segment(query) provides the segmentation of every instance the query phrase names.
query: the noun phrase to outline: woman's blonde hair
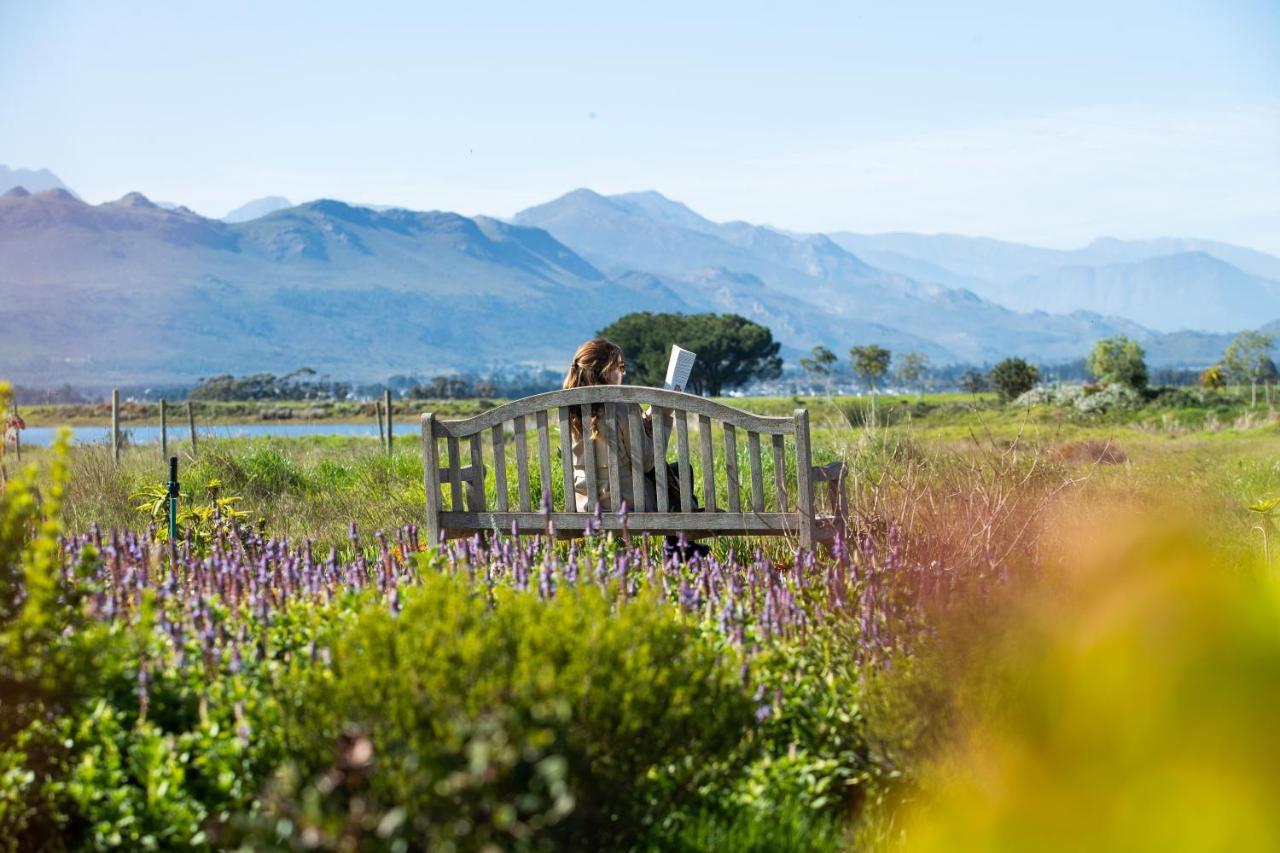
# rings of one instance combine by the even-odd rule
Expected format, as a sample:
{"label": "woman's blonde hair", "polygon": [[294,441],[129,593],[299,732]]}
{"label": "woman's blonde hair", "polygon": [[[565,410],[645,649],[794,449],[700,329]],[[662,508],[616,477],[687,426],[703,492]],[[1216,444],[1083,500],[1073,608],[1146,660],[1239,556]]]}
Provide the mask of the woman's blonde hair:
{"label": "woman's blonde hair", "polygon": [[[562,385],[563,389],[609,384],[608,374],[617,368],[625,366],[623,351],[619,346],[603,338],[596,338],[579,345]],[[603,411],[603,404],[594,404],[592,410],[592,422],[591,435],[593,440],[599,433],[599,418]],[[571,410],[570,421],[573,435],[580,438],[582,434],[581,419],[576,409]]]}

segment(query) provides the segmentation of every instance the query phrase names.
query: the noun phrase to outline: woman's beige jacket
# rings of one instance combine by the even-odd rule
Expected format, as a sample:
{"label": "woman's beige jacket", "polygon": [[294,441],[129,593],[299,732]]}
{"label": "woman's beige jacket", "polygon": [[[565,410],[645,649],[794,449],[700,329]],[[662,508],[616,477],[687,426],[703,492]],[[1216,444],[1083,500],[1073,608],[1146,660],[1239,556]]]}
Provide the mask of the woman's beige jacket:
{"label": "woman's beige jacket", "polygon": [[[610,492],[608,468],[609,452],[607,433],[603,426],[603,419],[614,414],[609,410],[617,404],[604,404],[605,410],[600,417],[601,427],[593,439],[597,485],[602,505],[610,507],[618,506]],[[630,511],[637,511],[632,505],[632,471],[630,461],[630,439],[625,416],[618,419],[623,428],[615,430],[618,442],[617,457],[620,461],[620,482],[623,499],[627,501]],[[586,512],[588,508],[588,494],[584,446],[580,437],[574,436],[572,440],[574,487],[577,511]],[[643,465],[646,473],[654,470],[653,440],[644,440],[642,450]],[[648,506],[656,507],[656,488],[653,480],[646,477],[645,489]],[[665,435],[670,436],[673,417],[668,409],[665,419],[666,423]],[[644,413],[646,428],[651,421],[649,413]],[[645,429],[643,438],[650,439],[650,429]],[[584,432],[590,435],[590,424],[584,426]]]}

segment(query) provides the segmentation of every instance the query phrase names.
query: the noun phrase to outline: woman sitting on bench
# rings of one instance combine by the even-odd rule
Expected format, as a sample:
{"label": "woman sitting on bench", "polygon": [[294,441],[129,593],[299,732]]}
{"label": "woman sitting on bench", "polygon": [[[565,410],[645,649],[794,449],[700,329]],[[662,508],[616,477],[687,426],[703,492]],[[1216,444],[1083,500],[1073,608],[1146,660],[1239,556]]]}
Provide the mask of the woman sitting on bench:
{"label": "woman sitting on bench", "polygon": [[[625,373],[625,359],[621,348],[607,340],[598,338],[586,342],[579,347],[563,383],[565,389],[596,385],[621,384]],[[609,492],[608,437],[600,426],[605,404],[594,404],[591,412],[590,436],[594,446],[597,484],[600,492],[597,498],[609,506],[621,506]],[[575,501],[578,512],[588,512],[588,485],[581,418],[575,408],[570,415]],[[646,500],[650,507],[657,507],[655,470],[655,461],[652,442],[645,441],[642,447]],[[668,475],[668,500],[670,512],[682,512],[678,488],[669,488],[679,481],[673,464]],[[619,473],[621,490],[624,500],[633,494],[631,465],[622,464]],[[630,460],[630,440],[626,429],[616,430],[618,443],[616,459]],[[692,553],[705,554],[709,551],[704,545],[693,544],[685,547],[682,557],[687,557]],[[652,436],[652,422],[650,413],[645,413],[643,425],[646,434]],[[666,548],[669,555],[677,547],[678,537],[668,536]],[[673,417],[669,409],[665,415],[666,425],[665,434],[670,436]],[[695,498],[692,512],[700,509]],[[629,505],[630,512],[638,509]]]}

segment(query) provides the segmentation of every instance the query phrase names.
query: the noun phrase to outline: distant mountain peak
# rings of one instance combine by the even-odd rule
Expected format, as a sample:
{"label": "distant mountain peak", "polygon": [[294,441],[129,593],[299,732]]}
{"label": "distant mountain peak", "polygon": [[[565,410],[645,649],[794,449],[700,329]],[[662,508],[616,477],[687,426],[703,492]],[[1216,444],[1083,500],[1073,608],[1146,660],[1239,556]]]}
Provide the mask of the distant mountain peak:
{"label": "distant mountain peak", "polygon": [[114,207],[120,207],[134,209],[161,209],[141,192],[133,191],[126,194],[119,199],[108,204]]}
{"label": "distant mountain peak", "polygon": [[641,191],[608,196],[606,200],[628,212],[643,215],[697,231],[708,232],[715,228],[715,224],[699,214],[683,203],[673,200],[654,190]]}
{"label": "distant mountain peak", "polygon": [[15,186],[7,191],[0,197],[11,198],[21,198],[28,197],[32,194],[22,186]]}
{"label": "distant mountain peak", "polygon": [[233,223],[245,222],[260,218],[280,210],[290,208],[294,206],[286,197],[273,195],[253,200],[229,212],[221,218],[224,222]]}
{"label": "distant mountain peak", "polygon": [[12,169],[0,163],[0,191],[6,191],[15,187],[21,187],[30,193],[36,194],[46,190],[57,188],[70,190],[54,173],[45,168],[35,169],[16,168]]}
{"label": "distant mountain peak", "polygon": [[592,189],[585,187],[579,187],[564,194],[554,201],[558,201],[578,199],[598,201],[607,201],[606,197]]}

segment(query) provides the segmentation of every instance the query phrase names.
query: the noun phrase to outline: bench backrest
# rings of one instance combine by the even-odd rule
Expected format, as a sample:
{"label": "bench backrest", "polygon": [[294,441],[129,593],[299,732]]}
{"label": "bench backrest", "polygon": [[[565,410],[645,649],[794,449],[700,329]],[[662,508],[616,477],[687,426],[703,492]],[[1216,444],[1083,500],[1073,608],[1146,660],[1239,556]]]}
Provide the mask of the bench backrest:
{"label": "bench backrest", "polygon": [[[792,417],[762,417],[699,396],[639,386],[609,385],[554,391],[517,400],[465,419],[442,420],[429,413],[422,416],[427,525],[431,542],[484,530],[539,532],[546,528],[545,505],[558,532],[571,533],[586,531],[600,497],[592,440],[583,443],[589,510],[577,512],[570,436],[570,413],[575,410],[588,425],[593,404],[605,404],[601,426],[607,445],[608,495],[628,501],[627,529],[657,533],[688,531],[752,534],[796,534],[805,548],[813,544],[813,517],[808,412],[798,408]],[[642,442],[653,442],[655,461],[664,459],[669,437],[665,435],[665,418],[656,416],[664,409],[672,411],[681,506],[690,507],[694,489],[689,422],[694,421],[704,513],[669,511],[666,464],[655,464],[656,505],[651,506],[645,489]],[[616,505],[602,506],[601,526],[606,530],[622,528]],[[515,446],[516,507],[509,497],[508,442]],[[762,447],[767,444],[772,453],[771,497],[766,490]],[[653,436],[644,431],[640,405],[653,406]],[[620,495],[623,466],[630,467],[632,494]],[[620,458],[618,435],[626,430],[631,458]],[[486,471],[493,472],[493,506],[486,498]],[[536,460],[537,494],[532,491],[530,456]],[[727,473],[727,486],[716,486],[717,465]],[[562,486],[562,498],[555,501],[556,477]],[[739,462],[745,444],[746,471]],[[790,463],[787,438],[793,438]],[[534,428],[532,454],[528,433]]]}

